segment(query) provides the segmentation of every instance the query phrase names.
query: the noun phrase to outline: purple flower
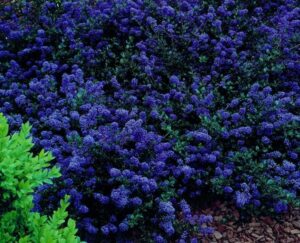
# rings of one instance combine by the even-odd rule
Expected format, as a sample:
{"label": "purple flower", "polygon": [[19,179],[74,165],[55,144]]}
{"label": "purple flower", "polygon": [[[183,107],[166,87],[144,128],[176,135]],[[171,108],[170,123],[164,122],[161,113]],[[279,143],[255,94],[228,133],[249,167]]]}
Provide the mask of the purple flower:
{"label": "purple flower", "polygon": [[157,243],[166,243],[167,241],[160,235],[156,235],[154,238],[154,242]]}
{"label": "purple flower", "polygon": [[116,189],[113,189],[111,193],[111,198],[114,203],[116,207],[120,208],[124,208],[128,203],[128,197],[129,191],[123,186],[120,187]]}
{"label": "purple flower", "polygon": [[222,21],[220,20],[215,20],[212,25],[220,32],[222,31]]}
{"label": "purple flower", "polygon": [[295,171],[296,167],[296,165],[286,160],[284,160],[283,163],[283,165],[282,165],[284,169],[285,170],[290,172]]}
{"label": "purple flower", "polygon": [[175,232],[175,230],[173,226],[172,222],[168,221],[164,222],[162,222],[160,223],[160,227],[164,230],[167,235],[170,236],[174,234]]}
{"label": "purple flower", "polygon": [[142,201],[143,202],[141,198],[137,197],[135,197],[131,199],[131,204],[132,202],[133,206],[138,206],[142,205]]}
{"label": "purple flower", "polygon": [[162,8],[162,13],[167,16],[170,16],[171,17],[175,15],[175,10],[170,6],[165,6],[163,7]]}
{"label": "purple flower", "polygon": [[212,138],[208,134],[201,132],[191,132],[190,135],[191,136],[198,142],[206,142],[204,143],[210,142]]}
{"label": "purple flower", "polygon": [[94,198],[99,202],[102,204],[104,204],[104,205],[109,203],[110,200],[109,197],[103,195],[99,193],[94,193]]}
{"label": "purple flower", "polygon": [[25,95],[22,95],[18,96],[15,100],[16,104],[19,106],[25,105],[26,103],[26,96]]}
{"label": "purple flower", "polygon": [[263,143],[267,145],[271,143],[271,141],[268,137],[264,136],[263,136],[261,140]]}
{"label": "purple flower", "polygon": [[249,203],[250,199],[251,199],[251,195],[247,192],[242,192],[238,191],[235,193],[236,199],[236,203],[238,207],[242,207]]}
{"label": "purple flower", "polygon": [[128,223],[127,222],[123,222],[119,224],[119,228],[121,232],[125,232],[128,231],[129,227]]}
{"label": "purple flower", "polygon": [[176,211],[175,210],[171,202],[160,202],[159,205],[159,212],[161,213],[168,214],[172,214]]}
{"label": "purple flower", "polygon": [[155,26],[157,25],[157,20],[152,17],[150,17],[150,16],[146,18],[146,22],[150,25]]}
{"label": "purple flower", "polygon": [[233,189],[229,186],[225,186],[224,188],[224,192],[227,193],[232,193],[233,191]]}
{"label": "purple flower", "polygon": [[282,213],[286,212],[288,208],[287,204],[282,201],[280,201],[276,203],[274,207],[275,212],[278,213]]}
{"label": "purple flower", "polygon": [[180,81],[178,77],[174,75],[172,75],[169,80],[170,80],[170,83],[175,85],[179,85],[180,83]]}
{"label": "purple flower", "polygon": [[79,212],[82,214],[85,214],[89,212],[88,206],[87,208],[85,205],[81,205],[79,208]]}
{"label": "purple flower", "polygon": [[113,168],[112,169],[111,168],[109,172],[111,177],[119,177],[121,175],[121,171],[119,169]]}
{"label": "purple flower", "polygon": [[92,136],[88,135],[84,137],[83,140],[83,144],[86,146],[90,146],[94,144],[95,142],[94,138]]}
{"label": "purple flower", "polygon": [[180,201],[180,207],[184,215],[187,219],[191,218],[191,211],[190,207],[184,199]]}
{"label": "purple flower", "polygon": [[101,230],[104,235],[108,235],[110,233],[110,229],[109,229],[108,225],[104,225],[106,226],[102,226],[101,229]]}

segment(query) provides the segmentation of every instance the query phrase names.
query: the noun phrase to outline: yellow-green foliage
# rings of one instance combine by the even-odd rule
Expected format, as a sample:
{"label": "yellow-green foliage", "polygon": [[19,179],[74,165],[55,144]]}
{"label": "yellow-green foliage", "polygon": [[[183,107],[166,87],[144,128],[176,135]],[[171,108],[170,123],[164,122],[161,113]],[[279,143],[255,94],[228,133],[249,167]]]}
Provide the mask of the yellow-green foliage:
{"label": "yellow-green foliage", "polygon": [[42,216],[39,213],[31,212],[33,205],[33,192],[39,186],[45,183],[51,183],[51,180],[60,176],[59,168],[55,167],[49,168],[49,162],[53,159],[52,154],[42,151],[36,156],[30,152],[33,146],[32,140],[29,136],[31,126],[27,123],[22,126],[21,131],[10,136],[8,135],[9,127],[7,121],[4,116],[0,113],[0,243],[15,242],[68,243],[75,243],[80,241],[76,235],[77,231],[75,221],[71,219],[66,220],[68,216],[66,209],[69,205],[67,196],[61,201],[59,209],[53,213],[52,217]]}

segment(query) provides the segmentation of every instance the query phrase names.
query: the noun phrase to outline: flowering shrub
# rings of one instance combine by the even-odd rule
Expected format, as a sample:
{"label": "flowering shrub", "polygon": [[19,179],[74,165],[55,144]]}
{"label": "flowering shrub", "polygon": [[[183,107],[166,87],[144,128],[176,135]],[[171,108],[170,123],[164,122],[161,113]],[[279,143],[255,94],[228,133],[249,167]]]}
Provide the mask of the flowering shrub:
{"label": "flowering shrub", "polygon": [[300,9],[294,0],[266,1],[196,1],[192,0],[176,1],[125,0],[109,1],[78,0],[72,1],[47,1],[41,0],[1,7],[0,17],[0,111],[6,114],[12,129],[18,129],[24,120],[31,121],[36,149],[43,148],[54,153],[56,164],[61,168],[63,179],[51,187],[41,186],[35,197],[36,210],[47,212],[56,207],[56,202],[66,194],[71,194],[72,214],[77,218],[81,236],[89,242],[134,239],[137,235],[141,239],[162,242],[178,239],[193,242],[199,233],[210,233],[211,229],[202,226],[212,220],[209,216],[193,215],[193,209],[209,197],[220,197],[235,201],[238,208],[247,210],[285,212],[289,206],[298,203],[300,177],[299,164],[299,119],[300,97],[299,77],[300,72],[299,51]]}
{"label": "flowering shrub", "polygon": [[[0,113],[0,188],[1,192],[0,203],[1,207],[0,216],[0,228],[1,242],[54,242],[80,242],[80,240],[76,235],[77,231],[74,220],[70,219],[66,221],[68,214],[65,209],[69,206],[68,197],[64,198],[61,202],[60,208],[55,211],[49,219],[47,216],[42,216],[37,212],[31,212],[33,205],[33,193],[35,189],[45,183],[51,183],[52,179],[60,176],[59,169],[56,167],[49,168],[49,162],[52,158],[51,154],[41,151],[37,156],[33,156],[29,151],[33,146],[29,133],[30,127],[28,123],[23,125],[21,131],[8,137],[8,124],[2,113]],[[63,226],[66,222],[67,226]]]}

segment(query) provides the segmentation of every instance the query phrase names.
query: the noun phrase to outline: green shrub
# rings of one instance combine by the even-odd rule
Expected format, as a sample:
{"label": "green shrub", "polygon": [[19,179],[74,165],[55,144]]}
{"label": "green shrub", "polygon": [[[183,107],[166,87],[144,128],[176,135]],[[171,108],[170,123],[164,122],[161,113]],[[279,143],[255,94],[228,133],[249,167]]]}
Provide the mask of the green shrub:
{"label": "green shrub", "polygon": [[38,213],[32,212],[33,204],[33,194],[35,189],[39,186],[45,183],[51,183],[51,179],[59,177],[60,173],[58,167],[49,168],[49,162],[53,159],[52,154],[42,151],[36,156],[30,152],[33,146],[32,140],[29,136],[31,126],[27,123],[22,126],[21,131],[10,136],[8,134],[9,129],[7,121],[4,116],[0,113],[0,237],[0,243],[11,242],[50,242],[69,243],[80,242],[79,238],[75,235],[77,231],[74,220],[70,219],[66,222],[68,215],[66,209],[69,205],[67,196],[61,201],[59,209],[53,213],[52,217],[42,216]]}

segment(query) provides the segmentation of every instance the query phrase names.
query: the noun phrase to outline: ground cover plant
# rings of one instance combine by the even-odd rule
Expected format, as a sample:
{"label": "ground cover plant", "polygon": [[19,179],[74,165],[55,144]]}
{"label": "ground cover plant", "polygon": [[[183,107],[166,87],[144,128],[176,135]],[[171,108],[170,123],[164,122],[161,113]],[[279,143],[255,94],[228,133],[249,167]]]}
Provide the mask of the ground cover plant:
{"label": "ground cover plant", "polygon": [[235,202],[237,208],[247,214],[280,214],[299,204],[300,174],[299,166],[300,140],[300,55],[300,8],[297,0],[216,1],[180,0],[80,0],[38,1],[22,0],[0,5],[0,111],[6,115],[12,130],[17,131],[23,122],[30,121],[35,151],[42,149],[52,152],[55,158],[53,163],[61,169],[62,177],[52,185],[39,187],[34,196],[35,210],[47,215],[57,207],[57,202],[67,194],[71,197],[70,215],[76,220],[81,238],[89,242],[122,242],[138,239],[146,242],[195,241],[214,230],[205,226],[213,219],[208,215],[194,214],[202,204],[216,198]]}

